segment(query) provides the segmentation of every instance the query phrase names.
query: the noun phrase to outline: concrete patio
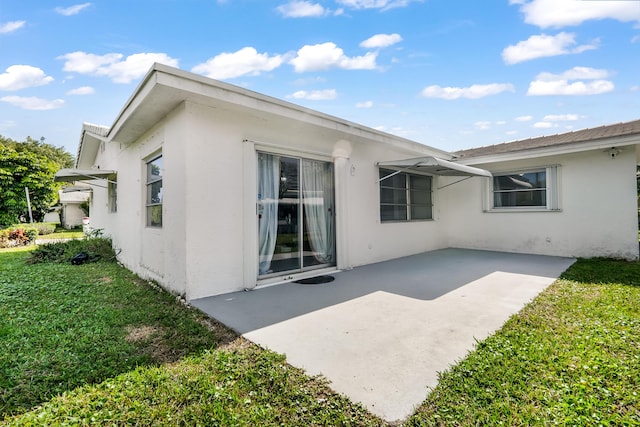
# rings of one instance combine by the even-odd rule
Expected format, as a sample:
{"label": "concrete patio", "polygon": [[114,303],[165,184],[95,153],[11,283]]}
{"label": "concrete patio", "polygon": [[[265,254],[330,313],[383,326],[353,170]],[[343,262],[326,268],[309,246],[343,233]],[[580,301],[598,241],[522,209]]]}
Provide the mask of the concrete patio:
{"label": "concrete patio", "polygon": [[457,362],[473,349],[476,340],[482,340],[500,328],[504,322],[549,285],[576,260],[567,258],[459,249],[443,249],[335,273],[335,281],[326,284],[308,285],[292,283],[190,301],[194,306],[261,346],[286,355],[288,362],[312,375],[324,375],[333,389],[364,405],[373,413],[388,421],[400,420],[409,416],[437,383],[438,374]]}

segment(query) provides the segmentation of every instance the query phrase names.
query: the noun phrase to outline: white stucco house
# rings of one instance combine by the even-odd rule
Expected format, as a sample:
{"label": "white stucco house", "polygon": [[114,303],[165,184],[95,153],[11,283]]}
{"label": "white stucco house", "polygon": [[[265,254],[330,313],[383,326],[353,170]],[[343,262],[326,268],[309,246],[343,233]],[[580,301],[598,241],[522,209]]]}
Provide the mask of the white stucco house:
{"label": "white stucco house", "polygon": [[63,189],[59,190],[59,199],[61,207],[60,223],[64,228],[69,229],[83,225],[83,220],[88,214],[83,210],[82,205],[89,202],[92,190],[90,186],[84,185],[80,185],[78,186],[70,186]]}
{"label": "white stucco house", "polygon": [[163,65],[154,65],[109,127],[83,124],[75,170],[60,171],[57,180],[85,180],[94,184],[91,206],[91,224],[113,238],[123,265],[189,300],[317,275],[440,248],[454,247],[579,257],[603,256],[638,259],[638,230],[636,176],[640,138],[640,121],[450,153],[241,88]]}

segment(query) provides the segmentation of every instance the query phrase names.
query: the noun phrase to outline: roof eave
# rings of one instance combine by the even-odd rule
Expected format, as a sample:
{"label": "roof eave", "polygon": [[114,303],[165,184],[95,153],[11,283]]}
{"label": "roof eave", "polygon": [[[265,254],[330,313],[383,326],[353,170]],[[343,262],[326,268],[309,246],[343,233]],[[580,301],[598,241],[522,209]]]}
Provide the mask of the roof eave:
{"label": "roof eave", "polygon": [[[437,155],[450,160],[454,156],[449,152],[326,114],[236,86],[160,64],[154,64],[127,102],[115,120],[108,135],[109,139],[128,144],[136,140],[177,106],[177,99],[201,103],[205,97],[213,103],[258,111],[266,111],[276,116],[304,122],[345,134],[389,144],[410,152],[428,155]],[[159,102],[167,102],[164,106],[158,104],[158,98],[153,103],[144,101],[161,88],[178,91],[180,96],[171,100],[161,98]],[[141,113],[145,109],[148,122],[136,129],[132,122],[133,115]]]}
{"label": "roof eave", "polygon": [[456,163],[465,164],[481,164],[519,160],[576,153],[580,152],[596,150],[604,150],[640,144],[640,134],[627,135],[605,138],[601,138],[593,140],[534,148],[507,152],[458,158],[454,160]]}

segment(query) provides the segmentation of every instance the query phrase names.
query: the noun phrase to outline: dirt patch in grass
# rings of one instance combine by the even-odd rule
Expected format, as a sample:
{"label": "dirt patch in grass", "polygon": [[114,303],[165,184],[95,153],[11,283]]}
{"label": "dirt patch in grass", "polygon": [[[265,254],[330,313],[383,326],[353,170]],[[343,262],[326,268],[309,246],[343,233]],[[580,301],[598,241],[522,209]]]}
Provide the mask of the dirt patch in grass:
{"label": "dirt patch in grass", "polygon": [[148,340],[154,335],[158,332],[159,328],[154,326],[130,326],[126,328],[128,334],[125,339],[129,342],[133,342],[135,343]]}
{"label": "dirt patch in grass", "polygon": [[126,328],[127,332],[126,341],[134,343],[140,347],[139,354],[146,354],[158,363],[168,363],[177,361],[185,355],[185,351],[172,348],[166,338],[167,332],[163,327],[145,325],[141,326],[130,326]]}
{"label": "dirt patch in grass", "polygon": [[204,316],[197,321],[204,326],[210,331],[214,333],[218,342],[218,347],[225,347],[229,345],[238,339],[239,335],[235,332],[220,322],[212,318]]}

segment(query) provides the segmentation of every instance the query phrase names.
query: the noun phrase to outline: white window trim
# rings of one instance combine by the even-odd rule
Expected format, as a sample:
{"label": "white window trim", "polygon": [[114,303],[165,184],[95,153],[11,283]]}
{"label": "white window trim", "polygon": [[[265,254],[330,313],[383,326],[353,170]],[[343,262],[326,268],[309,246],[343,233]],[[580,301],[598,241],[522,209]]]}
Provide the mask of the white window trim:
{"label": "white window trim", "polygon": [[112,214],[117,213],[117,177],[115,181],[108,181],[107,186],[108,210],[109,213]]}
{"label": "white window trim", "polygon": [[547,203],[545,207],[493,207],[494,200],[493,179],[486,180],[484,200],[485,205],[483,211],[487,213],[496,213],[533,212],[559,212],[563,210],[560,207],[560,184],[559,173],[560,165],[547,165],[549,166],[534,167],[511,170],[499,171],[501,172],[494,171],[492,175],[496,176],[527,173],[545,170],[546,176],[546,199]]}
{"label": "white window trim", "polygon": [[160,225],[151,225],[150,223],[149,212],[148,208],[151,206],[161,206],[161,209],[164,210],[164,200],[160,203],[150,203],[148,199],[148,187],[153,183],[158,181],[162,181],[164,186],[164,173],[161,178],[150,181],[148,179],[148,172],[149,164],[162,157],[164,163],[163,153],[160,149],[152,155],[147,157],[144,161],[145,161],[144,168],[144,180],[145,184],[144,191],[144,201],[145,223],[145,227],[151,229],[162,229],[164,224],[164,217]]}

